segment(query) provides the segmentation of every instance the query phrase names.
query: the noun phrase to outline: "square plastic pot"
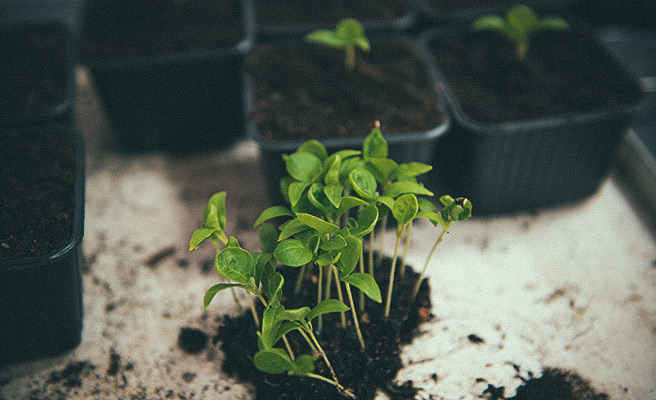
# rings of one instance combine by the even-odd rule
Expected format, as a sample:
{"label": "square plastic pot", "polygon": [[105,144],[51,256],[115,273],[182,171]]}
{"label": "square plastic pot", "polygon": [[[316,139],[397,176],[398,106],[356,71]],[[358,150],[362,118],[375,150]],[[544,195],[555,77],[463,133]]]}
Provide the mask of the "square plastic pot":
{"label": "square plastic pot", "polygon": [[[437,85],[442,87],[453,121],[453,127],[439,143],[440,155],[435,162],[443,186],[459,196],[467,196],[475,204],[477,215],[492,215],[535,211],[541,208],[559,206],[583,200],[596,191],[612,165],[617,148],[623,137],[631,118],[644,105],[639,93],[635,102],[581,112],[496,123],[476,121],[464,112],[460,101],[441,69],[438,61],[430,54],[429,43],[432,38],[459,31],[455,28],[427,31],[421,40]],[[624,71],[606,54],[608,63],[618,71]],[[627,75],[617,75],[621,82],[632,82]],[[604,51],[600,46],[594,50],[603,55]]]}
{"label": "square plastic pot", "polygon": [[252,6],[249,0],[240,2],[245,37],[233,46],[207,50],[184,51],[172,54],[97,60],[88,59],[82,60],[90,72],[112,129],[123,149],[129,151],[152,151],[183,152],[209,150],[227,147],[244,135],[243,109],[241,76],[243,60],[252,47],[254,36]]}
{"label": "square plastic pot", "polygon": [[[431,165],[438,141],[449,129],[451,125],[451,120],[446,110],[446,103],[440,92],[433,90],[437,105],[442,111],[442,120],[436,127],[423,131],[395,132],[386,132],[383,126],[383,133],[389,147],[389,157],[399,163],[419,162]],[[264,136],[252,118],[247,118],[246,131],[248,138],[256,142],[260,153],[260,159],[267,186],[270,202],[274,204],[283,204],[284,201],[280,193],[280,181],[287,173],[283,155],[294,153],[305,140],[272,140]],[[329,153],[345,149],[360,150],[368,132],[363,132],[362,135],[342,137],[328,137],[318,139],[326,148]],[[247,115],[251,113],[258,100],[253,89],[252,78],[249,74],[244,74],[244,105]],[[284,40],[278,43],[284,45],[293,45],[298,40]],[[380,36],[372,40],[385,40],[386,36]]]}
{"label": "square plastic pot", "polygon": [[41,18],[36,12],[34,19],[20,18],[0,21],[0,54],[4,55],[1,64],[4,83],[0,86],[3,90],[0,94],[0,128],[26,126],[34,124],[72,124],[76,94],[75,68],[76,64],[75,45],[75,35],[68,25],[55,20],[51,21]]}
{"label": "square plastic pot", "polygon": [[[70,236],[63,238],[64,245],[52,251],[36,256],[15,257],[2,254],[11,245],[6,242],[8,238],[3,238],[0,261],[0,364],[36,359],[59,354],[72,349],[80,343],[83,313],[81,267],[83,262],[82,245],[84,225],[85,175],[85,151],[83,138],[80,133],[68,127],[48,126],[20,128],[19,133],[30,136],[45,131],[58,135],[73,135],[72,141],[57,141],[59,147],[64,143],[74,143],[74,171],[70,171],[73,181],[71,196],[75,202],[70,223]],[[35,207],[49,208],[48,198],[40,199],[43,204],[34,203]],[[37,168],[33,165],[25,165],[21,168]],[[3,169],[2,175],[14,172]],[[0,131],[0,135],[6,135],[8,130]],[[0,137],[0,142],[7,139]],[[48,151],[56,152],[54,148]]]}

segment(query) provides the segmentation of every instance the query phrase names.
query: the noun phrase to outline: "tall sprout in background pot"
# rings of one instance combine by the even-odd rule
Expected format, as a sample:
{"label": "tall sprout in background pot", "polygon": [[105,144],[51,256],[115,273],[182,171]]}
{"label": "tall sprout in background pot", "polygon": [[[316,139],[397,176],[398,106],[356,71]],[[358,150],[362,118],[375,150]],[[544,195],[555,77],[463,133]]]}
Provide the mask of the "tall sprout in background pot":
{"label": "tall sprout in background pot", "polygon": [[358,48],[363,51],[370,51],[370,44],[364,33],[364,28],[360,22],[354,19],[344,19],[338,23],[335,30],[317,30],[305,36],[308,41],[344,50],[345,54],[345,66],[346,70],[351,71],[355,68],[356,58],[356,49]]}

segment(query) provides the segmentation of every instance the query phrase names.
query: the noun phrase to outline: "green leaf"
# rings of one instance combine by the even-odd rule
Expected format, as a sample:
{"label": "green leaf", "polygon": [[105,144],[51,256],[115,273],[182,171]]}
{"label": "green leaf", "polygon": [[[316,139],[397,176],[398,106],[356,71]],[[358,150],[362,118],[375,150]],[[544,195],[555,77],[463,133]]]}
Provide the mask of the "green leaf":
{"label": "green leaf", "polygon": [[392,213],[395,219],[400,227],[407,225],[416,215],[418,211],[418,204],[416,196],[412,194],[407,194],[400,197],[396,200],[392,209]]}
{"label": "green leaf", "polygon": [[261,282],[264,271],[267,265],[271,262],[273,257],[271,253],[253,253],[252,255],[254,259],[255,263],[254,271],[253,276],[254,283],[253,285],[256,290],[258,289]]}
{"label": "green leaf", "polygon": [[504,18],[500,16],[496,15],[488,15],[480,18],[476,20],[472,23],[472,28],[476,30],[488,29],[503,32],[506,30],[506,22]]}
{"label": "green leaf", "polygon": [[379,182],[386,182],[392,179],[393,173],[398,167],[398,165],[395,161],[388,158],[369,158],[366,162],[367,169],[371,172]]}
{"label": "green leaf", "polygon": [[285,310],[278,314],[278,318],[283,320],[296,321],[305,321],[306,317],[309,313],[311,311],[309,307],[303,307],[297,309]]}
{"label": "green leaf", "polygon": [[204,240],[210,237],[214,234],[215,230],[208,228],[204,228],[202,229],[198,229],[194,231],[189,241],[189,251],[195,250]]}
{"label": "green leaf", "polygon": [[322,219],[310,214],[302,213],[298,213],[297,218],[303,223],[308,226],[312,228],[322,235],[328,234],[339,230],[339,227]]}
{"label": "green leaf", "polygon": [[359,198],[351,196],[347,196],[342,198],[342,200],[338,209],[335,213],[335,218],[338,218],[347,211],[354,207],[365,206],[369,203]]}
{"label": "green leaf", "polygon": [[394,172],[391,177],[391,179],[399,179],[409,177],[414,177],[428,172],[432,170],[432,166],[431,165],[415,162],[400,164]]}
{"label": "green leaf", "polygon": [[291,176],[298,181],[307,182],[311,182],[321,174],[322,170],[322,161],[314,154],[307,152],[296,152],[286,157],[286,167],[289,174]]}
{"label": "green leaf", "polygon": [[329,251],[322,251],[316,259],[315,262],[318,265],[323,267],[324,266],[335,264],[339,259],[341,257],[341,253],[337,253],[337,255],[333,256],[333,254]]}
{"label": "green leaf", "polygon": [[324,145],[320,142],[316,140],[308,140],[299,146],[296,152],[303,152],[312,154],[316,156],[319,160],[323,162],[328,156],[327,150]]}
{"label": "green leaf", "polygon": [[429,190],[425,188],[423,184],[417,182],[411,181],[396,181],[389,186],[382,195],[395,198],[403,194],[411,194],[420,195],[433,196],[433,193]]}
{"label": "green leaf", "polygon": [[349,310],[350,308],[340,301],[336,299],[326,299],[313,308],[306,316],[306,321],[310,322],[315,318],[320,315],[333,312],[344,312]]}
{"label": "green leaf", "polygon": [[264,265],[261,282],[262,284],[262,291],[267,300],[269,300],[269,306],[275,306],[275,303],[279,303],[282,296],[282,287],[284,283],[284,277],[277,271],[272,263],[268,263]]}
{"label": "green leaf", "polygon": [[366,207],[362,209],[358,215],[357,220],[357,229],[351,231],[352,234],[360,237],[364,236],[368,234],[373,230],[375,226],[378,221],[378,215],[379,217],[378,208],[373,204],[371,204]]}
{"label": "green leaf", "polygon": [[326,185],[323,189],[324,193],[326,197],[334,208],[339,208],[341,203],[342,197],[343,187],[338,184],[336,185]]}
{"label": "green leaf", "polygon": [[211,196],[205,209],[203,215],[203,228],[212,228],[218,231],[224,231],[226,224],[226,213],[225,204],[226,192],[222,191]]}
{"label": "green leaf", "polygon": [[238,287],[246,289],[248,287],[242,284],[236,283],[221,283],[213,285],[210,289],[209,288],[206,292],[203,299],[204,307],[207,308],[213,299],[216,295],[218,293],[223,290],[233,287]]}
{"label": "green leaf", "polygon": [[288,355],[284,350],[277,348],[270,348],[272,349],[262,350],[256,353],[253,360],[257,369],[264,372],[272,374],[279,374],[288,371],[293,370],[294,365]]}
{"label": "green leaf", "polygon": [[307,192],[307,197],[308,201],[312,204],[312,206],[319,210],[324,214],[327,210],[333,208],[329,201],[324,192],[324,186],[319,183],[312,184]]}
{"label": "green leaf", "polygon": [[354,43],[358,39],[364,36],[364,28],[362,24],[356,20],[351,18],[345,18],[340,21],[337,25],[336,30],[336,35],[345,43]]}
{"label": "green leaf", "polygon": [[435,205],[429,200],[425,198],[421,197],[419,198],[418,199],[418,203],[420,210],[430,212],[437,212],[437,207],[436,209]]}
{"label": "green leaf", "polygon": [[265,221],[278,217],[286,216],[289,217],[294,217],[294,214],[287,207],[283,206],[273,206],[264,210],[259,216],[254,225],[256,227],[263,223]]}
{"label": "green leaf", "polygon": [[375,127],[365,139],[363,143],[363,148],[362,153],[365,160],[372,158],[388,158],[388,145],[382,134],[381,130]]}
{"label": "green leaf", "polygon": [[324,183],[327,185],[334,185],[341,186],[339,179],[339,174],[342,158],[338,155],[334,154],[328,157],[324,163],[324,168],[327,172],[324,178]]}
{"label": "green leaf", "polygon": [[329,30],[318,30],[306,35],[306,40],[313,43],[316,43],[331,47],[338,48],[343,48],[345,45],[344,40],[337,36],[336,32]]}
{"label": "green leaf", "polygon": [[262,317],[261,338],[263,349],[270,349],[276,344],[276,340],[278,333],[283,321],[281,320],[280,316],[284,311],[284,307],[280,306],[267,308],[264,312]]}
{"label": "green leaf", "polygon": [[299,267],[312,261],[313,255],[311,251],[300,241],[295,239],[288,239],[279,243],[274,252],[274,256],[281,264],[293,267]]}
{"label": "green leaf", "polygon": [[297,218],[293,218],[295,219],[290,220],[281,226],[281,231],[277,241],[282,241],[299,233],[311,229],[311,228],[302,222]]}
{"label": "green leaf", "polygon": [[272,253],[277,245],[277,237],[278,235],[275,228],[271,223],[265,223],[260,226],[259,231],[260,247],[262,252],[267,253]]}
{"label": "green leaf", "polygon": [[289,184],[288,191],[288,198],[291,205],[294,206],[300,201],[305,191],[305,190],[311,185],[307,182],[296,181]]}
{"label": "green leaf", "polygon": [[340,276],[346,276],[350,274],[356,267],[361,255],[362,249],[362,239],[351,235],[345,237],[347,244],[345,248],[341,250],[341,256],[337,264],[341,272]]}
{"label": "green leaf", "polygon": [[343,156],[341,166],[340,164],[339,179],[340,183],[344,186],[350,185],[349,178],[351,172],[357,168],[362,162],[362,161],[359,157],[355,157],[345,158]]}
{"label": "green leaf", "polygon": [[341,279],[346,282],[355,287],[361,290],[371,299],[377,303],[381,303],[382,299],[380,289],[378,285],[372,276],[368,274],[364,273],[354,273]]}
{"label": "green leaf", "polygon": [[296,358],[293,363],[293,367],[292,374],[299,376],[303,376],[312,373],[314,370],[314,364],[315,360],[314,356],[308,354],[304,354]]}
{"label": "green leaf", "polygon": [[219,275],[236,282],[244,284],[248,284],[250,279],[254,274],[254,260],[251,254],[246,250],[236,247],[226,247],[217,254],[215,261],[215,267]]}
{"label": "green leaf", "polygon": [[284,335],[294,330],[298,329],[302,326],[299,322],[295,321],[285,321],[280,327],[277,334],[275,343],[276,342],[278,342],[282,337]]}
{"label": "green leaf", "polygon": [[347,246],[347,241],[340,235],[334,235],[334,236],[326,241],[324,241],[320,244],[320,248],[323,250],[339,250]]}
{"label": "green leaf", "polygon": [[351,172],[349,179],[350,183],[358,195],[364,199],[370,201],[376,199],[377,195],[377,182],[374,176],[370,172],[363,168],[357,168]]}

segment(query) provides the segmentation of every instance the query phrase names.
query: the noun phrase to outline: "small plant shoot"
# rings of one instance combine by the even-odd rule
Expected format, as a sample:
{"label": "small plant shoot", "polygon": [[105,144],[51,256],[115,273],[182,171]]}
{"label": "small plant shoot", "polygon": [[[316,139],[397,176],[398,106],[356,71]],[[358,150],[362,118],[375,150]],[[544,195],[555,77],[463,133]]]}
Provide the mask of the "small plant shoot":
{"label": "small plant shoot", "polygon": [[556,17],[547,17],[540,19],[538,15],[529,7],[520,4],[513,7],[507,11],[505,18],[498,15],[488,15],[475,20],[472,24],[473,29],[477,30],[481,30],[485,29],[499,31],[515,45],[517,58],[524,60],[528,51],[530,38],[537,33],[546,30],[561,30],[568,29],[569,25],[564,19]]}
{"label": "small plant shoot", "polygon": [[[266,373],[309,377],[329,384],[344,397],[357,398],[352,390],[342,385],[316,334],[322,330],[322,319],[328,313],[339,313],[343,329],[355,329],[361,350],[367,351],[358,313],[366,311],[365,298],[379,304],[384,300],[374,274],[373,257],[369,258],[369,271],[365,271],[364,238],[368,238],[369,254],[374,254],[374,231],[390,214],[397,222],[396,241],[385,305],[385,319],[389,314],[399,248],[402,237],[414,219],[425,218],[444,229],[437,246],[453,222],[466,220],[471,214],[471,204],[467,199],[444,196],[440,199],[444,206],[439,213],[428,199],[434,194],[417,181],[418,176],[431,170],[431,166],[417,162],[397,163],[388,157],[388,147],[378,123],[365,140],[361,150],[343,150],[330,154],[320,142],[312,140],[304,143],[293,153],[283,156],[288,175],[281,180],[280,187],[287,204],[268,207],[257,217],[254,227],[259,230],[260,252],[252,252],[242,247],[237,238],[226,235],[226,192],[219,192],[212,196],[204,210],[201,227],[193,232],[189,241],[189,250],[197,249],[204,241],[210,241],[216,250],[215,270],[224,280],[208,289],[203,298],[204,307],[208,307],[217,295],[227,289],[241,289],[251,294],[260,304],[259,310],[251,300],[251,309],[258,328],[257,353],[253,355],[254,367]],[[281,269],[298,269],[298,277],[291,290],[299,292],[310,274],[316,287],[316,302],[293,309],[285,309],[283,293],[290,293]],[[315,373],[315,360],[320,357],[327,368],[325,376]],[[294,335],[296,344],[293,350],[286,335]],[[352,289],[359,291],[360,301],[357,307]],[[345,314],[350,311],[351,320],[349,325]],[[417,284],[423,279],[426,267]],[[338,295],[334,299],[333,287]]]}
{"label": "small plant shoot", "polygon": [[354,71],[356,60],[356,47],[363,51],[369,51],[370,47],[369,41],[365,35],[363,25],[355,19],[348,18],[340,21],[337,25],[335,30],[319,30],[312,32],[306,36],[306,40],[326,46],[345,50],[345,68],[349,71]]}

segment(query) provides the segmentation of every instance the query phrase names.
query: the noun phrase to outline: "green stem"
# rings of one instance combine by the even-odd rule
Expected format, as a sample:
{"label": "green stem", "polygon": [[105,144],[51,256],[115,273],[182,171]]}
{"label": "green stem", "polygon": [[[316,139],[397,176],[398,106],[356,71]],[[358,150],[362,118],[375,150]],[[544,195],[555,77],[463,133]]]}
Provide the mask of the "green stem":
{"label": "green stem", "polygon": [[230,289],[232,296],[234,302],[237,307],[239,315],[240,314],[241,314],[243,310],[243,308],[238,298],[235,290],[234,287],[230,287]]}
{"label": "green stem", "polygon": [[295,289],[295,294],[299,294],[302,288],[302,286],[304,279],[306,271],[306,265],[302,265],[300,269],[298,277],[296,282]]}
{"label": "green stem", "polygon": [[[365,300],[364,293],[361,289],[360,291],[359,302],[359,310],[360,312],[364,312],[365,304]],[[360,267],[360,273],[364,273],[365,272],[364,261],[364,248],[362,248],[361,251],[359,263]]]}
{"label": "green stem", "polygon": [[335,383],[339,384],[339,382],[336,375],[334,370],[323,349],[312,331],[311,326],[310,327],[307,331],[307,332],[310,336],[320,354],[324,360],[328,368]]}
{"label": "green stem", "polygon": [[257,328],[258,327],[259,329],[260,325],[260,322],[255,305],[255,303],[252,296],[248,296],[250,297],[250,308]]}
{"label": "green stem", "polygon": [[356,330],[361,347],[362,351],[366,350],[365,349],[365,345],[362,334],[360,329],[357,315],[349,283],[345,281],[345,285],[349,301]]}
{"label": "green stem", "polygon": [[[336,286],[337,284],[338,297],[339,301],[343,303],[343,296],[342,292],[341,285],[338,274],[338,268],[331,264],[331,268],[335,276]],[[342,328],[346,328],[346,321],[345,314],[342,310],[340,313],[341,321]]]}
{"label": "green stem", "polygon": [[374,236],[375,229],[373,229],[370,234],[369,237],[369,244],[368,248],[369,250],[368,257],[369,269],[369,273],[373,278],[374,276],[374,255],[375,251],[374,247],[375,243],[375,234]]}
{"label": "green stem", "polygon": [[387,225],[388,215],[386,215],[382,218],[381,223],[381,231],[379,235],[378,243],[379,247],[378,251],[376,255],[376,263],[375,261],[376,266],[380,266],[382,262],[384,245],[384,237],[387,230]]}
{"label": "green stem", "polygon": [[286,348],[291,360],[294,361],[295,358],[292,350],[288,340],[286,337],[286,335],[283,335],[282,338]]}
{"label": "green stem", "polygon": [[406,239],[404,244],[404,248],[400,270],[400,276],[402,279],[405,275],[405,272],[407,259],[407,255],[409,251],[409,247],[411,240],[412,234],[413,222],[411,221],[409,222],[406,234]]}
{"label": "green stem", "polygon": [[352,45],[347,45],[345,48],[345,68],[349,71],[353,71],[355,66],[355,47]]}
{"label": "green stem", "polygon": [[396,241],[390,274],[389,280],[387,297],[386,301],[384,317],[386,319],[389,317],[391,300],[392,295],[393,285],[395,274],[396,263],[401,239],[405,227],[403,227],[402,231],[397,233]]}
{"label": "green stem", "polygon": [[339,383],[329,379],[317,374],[312,373],[308,373],[303,376],[305,376],[310,377],[316,379],[321,380],[330,384],[338,388],[339,391],[345,395],[353,399],[357,399],[357,398],[354,393],[350,390],[345,388],[340,384]]}
{"label": "green stem", "polygon": [[333,268],[332,264],[326,267],[326,283],[324,299],[328,299],[331,298],[332,281],[332,277],[333,275],[331,272],[332,268]]}
{"label": "green stem", "polygon": [[[317,286],[318,284],[317,293],[317,305],[321,303],[322,299],[322,295],[323,273],[323,267],[319,265],[318,264],[319,272],[318,279]],[[318,315],[318,331],[322,331],[323,321],[322,315]]]}
{"label": "green stem", "polygon": [[416,297],[423,279],[427,270],[429,264],[434,254],[437,247],[441,242],[448,230],[443,230],[443,231],[434,244],[428,256],[423,269],[414,286],[412,294],[413,301]]}

